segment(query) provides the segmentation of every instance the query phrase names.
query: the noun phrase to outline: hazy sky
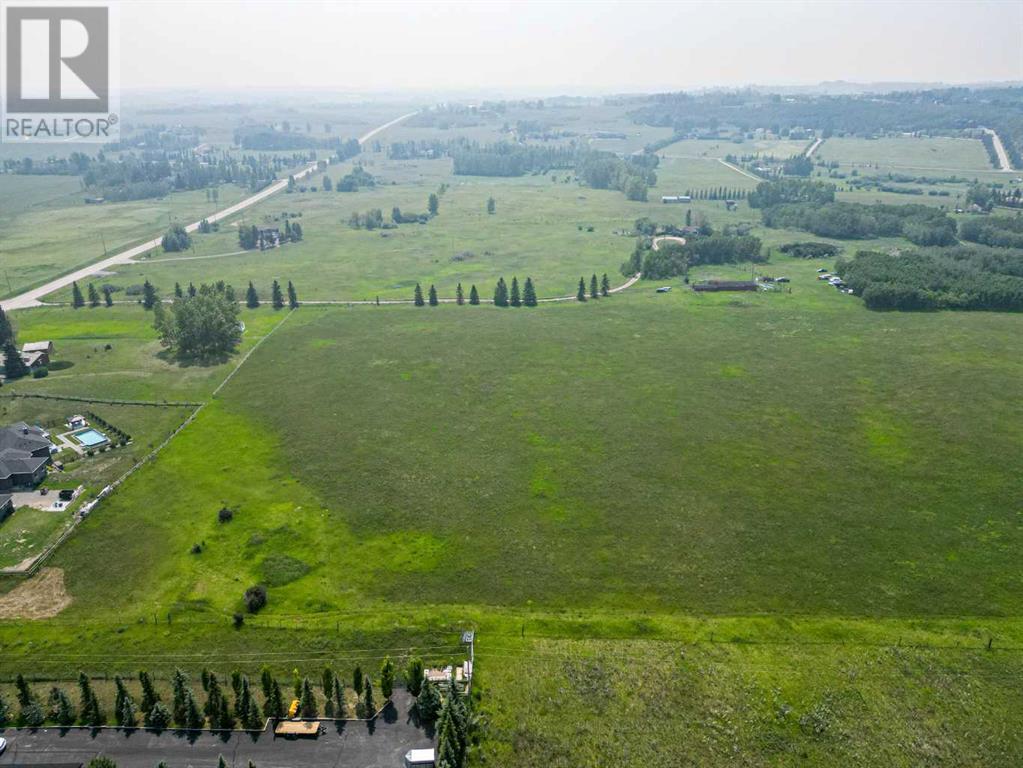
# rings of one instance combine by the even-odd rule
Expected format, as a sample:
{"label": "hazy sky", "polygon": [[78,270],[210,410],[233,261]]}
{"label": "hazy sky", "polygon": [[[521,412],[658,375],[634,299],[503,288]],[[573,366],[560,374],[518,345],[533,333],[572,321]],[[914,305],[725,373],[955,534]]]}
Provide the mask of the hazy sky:
{"label": "hazy sky", "polygon": [[743,84],[809,84],[827,80],[968,82],[1023,79],[1023,2],[564,2],[317,2],[310,0],[249,2],[136,0],[121,4],[121,63],[123,88],[195,86],[214,88],[304,87],[344,91],[455,90],[551,92],[645,90]]}

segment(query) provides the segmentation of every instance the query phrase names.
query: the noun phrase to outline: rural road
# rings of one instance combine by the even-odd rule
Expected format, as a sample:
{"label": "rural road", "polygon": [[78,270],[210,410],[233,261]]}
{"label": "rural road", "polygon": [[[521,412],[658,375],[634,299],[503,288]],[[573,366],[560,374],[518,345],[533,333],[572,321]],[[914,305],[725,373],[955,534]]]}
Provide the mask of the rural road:
{"label": "rural road", "polygon": [[662,241],[678,242],[681,246],[686,244],[686,238],[675,236],[660,236],[654,238],[652,241],[652,247],[654,251],[659,250],[659,246]]}
{"label": "rural road", "polygon": [[742,175],[759,182],[763,181],[763,179],[737,166],[732,164],[721,158],[717,161],[730,169],[739,173]]}
{"label": "rural road", "polygon": [[[3,300],[0,305],[4,311],[23,309],[42,305],[41,298],[109,267],[132,262],[134,258],[161,246],[161,236],[108,257],[13,297]],[[264,200],[286,188],[288,183],[287,178],[275,182],[257,193],[233,205],[207,217],[208,222],[213,223],[229,217]],[[411,112],[388,122],[371,130],[358,139],[360,144],[364,144],[377,134],[413,116],[417,112]],[[316,168],[316,164],[312,163],[300,172],[293,174],[296,179],[301,179],[311,174]],[[198,229],[200,222],[196,221],[186,226],[186,231],[193,232]]]}
{"label": "rural road", "polygon": [[806,158],[811,158],[823,142],[823,138],[817,138],[811,146],[806,150],[805,155]]}
{"label": "rural road", "polygon": [[1008,156],[1001,139],[994,130],[986,128],[981,129],[992,138],[994,148],[998,157],[1001,171],[1006,172],[1012,172],[1012,167]]}

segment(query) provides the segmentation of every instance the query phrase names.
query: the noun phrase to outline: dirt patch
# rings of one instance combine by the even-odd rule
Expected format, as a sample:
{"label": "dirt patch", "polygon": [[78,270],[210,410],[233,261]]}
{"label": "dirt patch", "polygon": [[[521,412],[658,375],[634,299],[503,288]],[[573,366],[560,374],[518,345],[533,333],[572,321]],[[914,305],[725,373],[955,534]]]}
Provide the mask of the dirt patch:
{"label": "dirt patch", "polygon": [[0,597],[0,619],[40,619],[51,618],[57,615],[71,604],[72,600],[65,588],[63,570],[58,568],[42,568],[39,573]]}

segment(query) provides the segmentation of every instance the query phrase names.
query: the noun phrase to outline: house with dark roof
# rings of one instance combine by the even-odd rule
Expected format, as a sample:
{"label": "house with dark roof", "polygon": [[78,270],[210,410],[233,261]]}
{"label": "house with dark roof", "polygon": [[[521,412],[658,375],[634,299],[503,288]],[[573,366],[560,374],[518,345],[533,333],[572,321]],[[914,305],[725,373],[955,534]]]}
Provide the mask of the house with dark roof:
{"label": "house with dark roof", "polygon": [[0,494],[0,522],[3,522],[14,510],[13,497],[9,494]]}
{"label": "house with dark roof", "polygon": [[30,487],[36,485],[46,478],[47,468],[51,461],[51,452],[52,444],[47,433],[40,427],[30,426],[23,421],[0,430],[0,490],[6,490],[17,487]]}

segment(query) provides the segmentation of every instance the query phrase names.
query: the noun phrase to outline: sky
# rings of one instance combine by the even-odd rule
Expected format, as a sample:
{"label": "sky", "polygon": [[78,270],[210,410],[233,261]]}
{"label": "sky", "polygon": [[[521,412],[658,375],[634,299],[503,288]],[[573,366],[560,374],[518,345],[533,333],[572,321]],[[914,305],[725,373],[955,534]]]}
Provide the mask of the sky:
{"label": "sky", "polygon": [[1023,80],[1023,2],[880,2],[507,2],[364,2],[189,0],[137,0],[120,4],[121,82],[124,89],[181,88],[212,90],[283,88],[345,92],[492,92],[528,94],[641,92],[746,85],[808,85],[824,81],[965,83]]}

